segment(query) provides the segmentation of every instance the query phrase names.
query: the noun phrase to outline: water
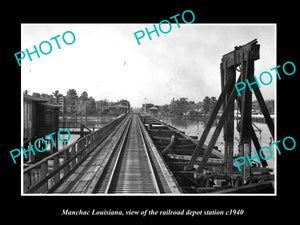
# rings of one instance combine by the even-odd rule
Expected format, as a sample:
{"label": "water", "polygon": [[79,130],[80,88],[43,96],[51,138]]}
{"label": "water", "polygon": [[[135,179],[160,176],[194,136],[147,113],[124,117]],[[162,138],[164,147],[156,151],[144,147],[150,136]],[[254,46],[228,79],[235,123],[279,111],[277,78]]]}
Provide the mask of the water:
{"label": "water", "polygon": [[[186,132],[184,133],[190,136],[197,136],[199,140],[205,128],[205,123],[196,119],[174,118],[160,118],[160,120],[170,125],[175,127],[180,130]],[[270,139],[272,136],[269,131],[267,124],[263,123],[254,123],[254,129],[259,142],[260,142],[261,147],[266,146],[270,147],[270,143],[274,142],[274,140]],[[236,129],[236,121],[235,119],[234,128],[234,155],[238,154],[239,137],[239,133]],[[223,128],[216,142],[215,146],[218,146],[218,148],[223,154],[224,152],[224,151]],[[205,142],[206,146],[208,143],[211,138],[216,126],[215,125],[211,129]],[[268,166],[270,168],[274,168],[274,153],[273,157],[267,160]],[[263,152],[266,158],[270,157],[270,152],[264,148]],[[252,142],[252,157],[256,155],[253,154],[253,150],[256,150]],[[273,153],[277,152],[272,145]],[[258,131],[260,128],[261,132]]]}
{"label": "water", "polygon": [[[105,125],[110,123],[117,118],[117,116],[111,115],[101,115],[101,117],[97,116],[88,116],[86,121],[84,116],[81,121],[81,116],[77,116],[77,118],[71,117],[66,117],[65,120],[65,124],[67,125],[69,124],[74,125],[76,121],[78,121],[77,122],[76,126],[80,126],[81,122],[92,130],[93,130],[93,126],[95,131],[105,126]],[[58,151],[62,150],[66,146],[70,145],[79,139],[80,135],[78,134],[71,134],[71,137],[67,144],[60,141],[58,141]],[[69,135],[67,134],[60,134],[61,138],[61,139],[65,140],[68,139]],[[80,131],[80,128],[68,128],[71,133],[73,130],[78,131]],[[62,118],[60,118],[60,123],[62,123]],[[84,129],[85,131],[89,131],[85,128]]]}

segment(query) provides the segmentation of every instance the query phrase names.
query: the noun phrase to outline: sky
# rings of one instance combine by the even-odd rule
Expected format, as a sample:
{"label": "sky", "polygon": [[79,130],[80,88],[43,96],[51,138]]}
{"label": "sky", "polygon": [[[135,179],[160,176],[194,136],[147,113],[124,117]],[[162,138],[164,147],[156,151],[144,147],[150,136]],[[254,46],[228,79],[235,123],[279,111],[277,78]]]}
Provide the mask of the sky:
{"label": "sky", "polygon": [[[30,61],[28,55],[21,61],[21,91],[28,90],[30,95],[34,92],[50,94],[56,90],[65,95],[69,89],[75,89],[79,97],[84,90],[96,100],[106,99],[110,101],[128,99],[133,107],[141,107],[145,102],[157,105],[169,104],[173,98],[185,97],[192,101],[198,102],[203,100],[205,96],[213,96],[218,97],[221,91],[220,70],[220,63],[223,55],[234,50],[235,46],[243,45],[256,38],[260,47],[260,59],[255,62],[255,74],[258,78],[261,72],[268,71],[275,77],[275,71],[269,71],[276,66],[276,25],[269,24],[186,24],[182,22],[179,29],[176,24],[172,22],[172,30],[167,34],[159,33],[159,38],[155,32],[151,34],[152,40],[148,38],[147,33],[138,46],[134,33],[140,30],[153,30],[153,24],[25,24],[21,24],[21,51],[34,51],[34,44],[38,49],[41,42],[48,41],[52,44],[52,52],[47,55],[40,54],[40,59],[35,53],[31,55],[33,61]],[[276,78],[269,86],[261,86],[261,91],[265,99],[275,99]],[[76,38],[74,44],[66,45],[62,39],[62,35],[67,31],[72,31]],[[59,50],[54,40],[49,39],[58,35],[57,39],[61,48]],[[66,41],[71,42],[73,37],[69,34],[65,34]],[[49,50],[47,44],[42,44],[45,53]],[[168,27],[162,26],[162,30],[168,30]]]}

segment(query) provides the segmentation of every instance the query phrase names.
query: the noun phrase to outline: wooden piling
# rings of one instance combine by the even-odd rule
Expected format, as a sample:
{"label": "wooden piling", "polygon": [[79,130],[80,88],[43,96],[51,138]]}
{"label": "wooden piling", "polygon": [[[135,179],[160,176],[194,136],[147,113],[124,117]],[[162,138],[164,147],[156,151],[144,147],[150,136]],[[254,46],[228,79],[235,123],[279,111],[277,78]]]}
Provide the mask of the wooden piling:
{"label": "wooden piling", "polygon": [[[252,93],[249,88],[245,88],[242,93],[241,100],[241,131],[240,135],[242,155],[246,159],[247,159],[247,155],[251,157],[251,139],[252,117]],[[250,56],[250,51],[248,54],[248,60],[242,62],[242,68],[241,81],[245,83],[246,85],[246,80],[248,80],[250,84],[255,81],[254,80],[254,60],[252,60]],[[242,171],[244,184],[250,180],[251,173],[250,172],[250,163],[246,163],[242,166]],[[255,83],[254,86],[256,85]]]}
{"label": "wooden piling", "polygon": [[[232,110],[230,110],[225,121],[224,128],[224,140],[225,144],[224,153],[224,162],[226,171],[230,173],[233,169],[233,162],[234,132],[234,101],[233,101],[231,106]],[[233,79],[230,84],[229,90],[233,90],[234,88],[235,81],[236,77],[236,71],[235,66],[227,67],[227,63],[226,61],[220,65],[225,65],[225,66],[222,70],[224,74],[223,80],[224,79],[226,80],[222,82],[224,83],[228,78],[229,77],[233,76]],[[227,93],[224,101],[223,110],[224,110],[226,105],[228,104],[230,95]]]}

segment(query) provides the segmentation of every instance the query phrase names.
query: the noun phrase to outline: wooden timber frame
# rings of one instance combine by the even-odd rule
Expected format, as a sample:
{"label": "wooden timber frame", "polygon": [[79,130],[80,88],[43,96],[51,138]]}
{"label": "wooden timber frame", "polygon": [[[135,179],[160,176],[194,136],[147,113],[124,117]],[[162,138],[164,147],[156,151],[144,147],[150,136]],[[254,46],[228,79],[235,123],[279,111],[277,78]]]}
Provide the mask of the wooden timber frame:
{"label": "wooden timber frame", "polygon": [[[221,74],[221,85],[222,91],[214,108],[211,113],[204,130],[185,170],[193,170],[196,159],[203,147],[210,130],[221,106],[223,106],[223,111],[203,156],[196,173],[203,173],[204,167],[205,167],[221,131],[224,127],[224,139],[225,143],[224,154],[224,168],[227,173],[233,173],[233,158],[234,136],[234,104],[236,100],[241,112],[240,124],[240,156],[246,157],[246,155],[251,156],[251,142],[252,140],[258,153],[261,148],[252,125],[252,92],[249,87],[246,86],[241,92],[241,96],[238,96],[235,84],[242,81],[246,84],[246,78],[250,84],[254,82],[254,61],[259,59],[259,50],[260,46],[255,38],[254,40],[242,46],[235,47],[234,51],[228,53],[223,56],[220,66]],[[274,140],[274,125],[266,106],[265,102],[259,89],[256,84],[250,85],[254,92],[258,102],[261,108],[266,122]],[[251,172],[251,168],[249,163],[245,163],[242,167],[242,178],[245,184],[250,180]],[[239,67],[240,76],[236,81],[236,72]],[[261,159],[262,166],[266,168],[267,164],[266,161]]]}

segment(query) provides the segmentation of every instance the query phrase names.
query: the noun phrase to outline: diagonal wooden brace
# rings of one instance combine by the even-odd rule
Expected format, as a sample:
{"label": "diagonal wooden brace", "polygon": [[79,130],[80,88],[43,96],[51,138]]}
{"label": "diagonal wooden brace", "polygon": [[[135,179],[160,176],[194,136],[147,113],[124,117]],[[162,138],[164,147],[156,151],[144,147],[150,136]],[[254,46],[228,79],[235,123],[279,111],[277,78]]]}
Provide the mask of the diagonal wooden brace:
{"label": "diagonal wooden brace", "polygon": [[[227,80],[225,85],[221,93],[213,110],[211,114],[204,130],[196,147],[192,155],[191,159],[188,164],[185,168],[185,170],[192,170],[196,161],[197,156],[198,158],[199,153],[203,146],[208,135],[210,130],[213,123],[216,118],[218,112],[225,99],[225,97],[228,91],[230,91],[229,89],[234,78],[233,76],[230,76]],[[240,81],[241,77],[239,77],[238,82]],[[232,90],[236,93],[237,93],[235,89]]]}
{"label": "diagonal wooden brace", "polygon": [[[259,151],[261,148],[260,144],[253,128],[253,126],[251,126],[250,131],[251,138],[257,151]],[[268,165],[267,161],[263,160],[260,155],[259,153],[258,156],[259,157],[263,167],[269,166]],[[261,153],[264,158],[266,157],[264,155],[262,151]]]}
{"label": "diagonal wooden brace", "polygon": [[[261,148],[261,147],[257,137],[253,128],[253,126],[251,126],[250,129],[250,135],[256,149],[258,152]],[[268,166],[268,163],[264,160],[262,160],[261,155],[260,157],[260,153],[258,156],[259,156],[261,163],[262,161],[262,166],[264,167]],[[241,102],[239,97],[236,97],[236,100],[241,111]],[[262,151],[261,153],[264,158],[264,155]]]}
{"label": "diagonal wooden brace", "polygon": [[197,172],[202,173],[205,165],[207,164],[208,159],[210,156],[213,148],[216,142],[223,127],[228,114],[234,105],[233,103],[237,95],[237,92],[235,88],[231,91],[231,92],[230,96],[224,109],[220,119],[209,143],[206,150],[205,151],[202,160],[199,165]]}
{"label": "diagonal wooden brace", "polygon": [[253,87],[253,88],[255,95],[260,106],[266,122],[271,134],[274,140],[274,124],[269,112],[266,105],[262,95],[259,89],[255,84]]}

